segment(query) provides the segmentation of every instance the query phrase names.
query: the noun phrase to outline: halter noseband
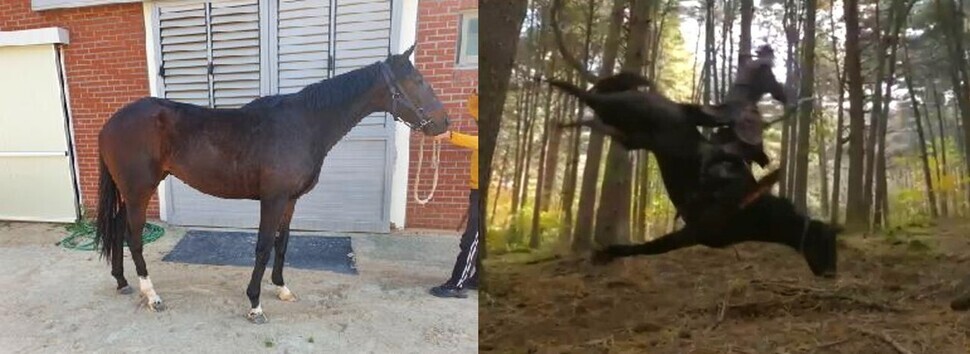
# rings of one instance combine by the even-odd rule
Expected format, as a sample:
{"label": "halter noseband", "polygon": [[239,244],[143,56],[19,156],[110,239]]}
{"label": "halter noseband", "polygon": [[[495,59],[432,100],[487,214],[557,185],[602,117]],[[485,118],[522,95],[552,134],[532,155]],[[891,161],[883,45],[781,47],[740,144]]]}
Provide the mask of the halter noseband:
{"label": "halter noseband", "polygon": [[[390,112],[395,119],[406,125],[412,130],[421,129],[432,122],[431,118],[427,115],[425,109],[414,104],[412,100],[407,96],[394,79],[392,70],[386,62],[380,62],[380,68],[391,95],[391,107]],[[400,104],[414,113],[420,120],[418,124],[413,124],[399,117],[396,112],[398,104]],[[432,108],[436,109],[441,107],[440,102],[435,101]]]}

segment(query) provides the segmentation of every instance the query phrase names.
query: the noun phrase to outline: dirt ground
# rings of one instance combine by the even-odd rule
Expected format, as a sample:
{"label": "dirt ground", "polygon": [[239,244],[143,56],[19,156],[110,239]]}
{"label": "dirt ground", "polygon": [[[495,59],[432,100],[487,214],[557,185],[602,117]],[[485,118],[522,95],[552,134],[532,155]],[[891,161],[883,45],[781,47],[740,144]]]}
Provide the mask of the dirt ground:
{"label": "dirt ground", "polygon": [[482,352],[599,353],[970,353],[970,318],[967,313],[950,311],[949,300],[966,289],[961,279],[970,275],[970,223],[951,221],[933,227],[897,232],[893,237],[850,235],[841,236],[839,275],[836,280],[814,279],[803,259],[791,249],[765,244],[747,244],[721,250],[696,247],[662,255],[621,260],[606,266],[593,266],[584,258],[515,254],[498,257],[486,262],[489,292],[481,294],[481,346]]}
{"label": "dirt ground", "polygon": [[363,353],[468,353],[477,351],[477,292],[466,299],[438,299],[427,294],[427,289],[444,281],[457,254],[458,237],[353,236],[359,276],[286,268],[287,286],[300,298],[296,303],[278,301],[267,271],[263,284],[262,304],[270,323],[254,326],[243,317],[250,305],[244,291],[251,274],[251,267],[211,266],[173,263],[160,261],[185,232],[169,227],[162,238],[144,248],[150,277],[168,309],[157,314],[149,311],[138,293],[134,267],[126,253],[125,275],[136,288],[135,295],[116,295],[109,266],[93,252],[67,250],[54,245],[66,234],[62,225],[27,223],[0,223],[0,284],[5,290],[0,292],[0,353],[123,352],[297,353],[308,352]]}

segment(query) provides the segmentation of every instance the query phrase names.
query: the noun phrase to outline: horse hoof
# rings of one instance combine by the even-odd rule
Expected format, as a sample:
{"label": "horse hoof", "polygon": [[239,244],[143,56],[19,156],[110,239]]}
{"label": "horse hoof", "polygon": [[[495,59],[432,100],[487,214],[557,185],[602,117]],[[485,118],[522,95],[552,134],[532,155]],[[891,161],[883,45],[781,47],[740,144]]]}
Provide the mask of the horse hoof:
{"label": "horse hoof", "polygon": [[133,293],[133,288],[129,287],[131,286],[126,285],[126,286],[117,289],[118,294],[125,295],[129,295]]}
{"label": "horse hoof", "polygon": [[603,265],[613,262],[614,257],[609,251],[607,249],[594,251],[592,258],[592,263],[595,265]]}
{"label": "horse hoof", "polygon": [[154,300],[149,300],[148,303],[149,308],[154,312],[161,312],[165,310],[166,308],[165,304],[160,300],[162,299],[156,299]]}
{"label": "horse hoof", "polygon": [[249,321],[254,324],[263,324],[268,322],[268,318],[266,317],[264,313],[260,312],[257,313],[251,312],[246,316]]}
{"label": "horse hoof", "polygon": [[278,289],[278,298],[283,301],[290,302],[296,302],[297,298],[289,289],[284,286]]}

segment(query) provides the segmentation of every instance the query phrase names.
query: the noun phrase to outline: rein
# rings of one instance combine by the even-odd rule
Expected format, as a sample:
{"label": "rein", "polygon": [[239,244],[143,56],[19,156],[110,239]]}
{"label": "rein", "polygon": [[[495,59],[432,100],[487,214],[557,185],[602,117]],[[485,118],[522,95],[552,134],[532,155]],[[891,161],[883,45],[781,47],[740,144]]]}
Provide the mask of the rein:
{"label": "rein", "polygon": [[425,137],[422,136],[419,152],[418,165],[413,188],[413,196],[416,202],[420,205],[426,205],[433,197],[437,187],[439,172],[439,161],[441,146],[440,142],[436,140],[433,141],[432,150],[432,159],[431,164],[434,169],[434,172],[431,189],[426,198],[420,198],[418,191],[418,187],[420,184],[421,172],[423,164],[424,153]]}
{"label": "rein", "polygon": [[[412,130],[420,130],[432,122],[426,111],[423,107],[419,107],[413,103],[414,101],[409,98],[394,79],[392,70],[386,62],[380,62],[381,71],[391,95],[391,108],[390,112],[394,118],[407,126]],[[396,114],[398,104],[402,105],[407,109],[411,110],[421,121],[416,124],[411,123],[401,118]],[[435,109],[440,108],[440,102],[435,101],[437,107],[429,107]]]}

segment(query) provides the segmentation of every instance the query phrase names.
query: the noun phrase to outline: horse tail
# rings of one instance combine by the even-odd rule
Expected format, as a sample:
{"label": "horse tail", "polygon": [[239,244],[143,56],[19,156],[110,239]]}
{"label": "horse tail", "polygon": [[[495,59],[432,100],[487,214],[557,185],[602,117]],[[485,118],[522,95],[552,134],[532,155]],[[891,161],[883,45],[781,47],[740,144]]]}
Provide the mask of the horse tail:
{"label": "horse tail", "polygon": [[96,228],[95,245],[100,251],[101,256],[110,263],[113,255],[122,252],[124,236],[127,231],[127,221],[126,208],[115,182],[112,178],[102,157],[99,157],[100,165],[99,199]]}
{"label": "horse tail", "polygon": [[591,90],[592,92],[603,93],[608,93],[628,91],[633,91],[640,87],[654,88],[654,85],[652,81],[641,75],[631,72],[624,71],[614,75],[601,79],[595,83]]}

